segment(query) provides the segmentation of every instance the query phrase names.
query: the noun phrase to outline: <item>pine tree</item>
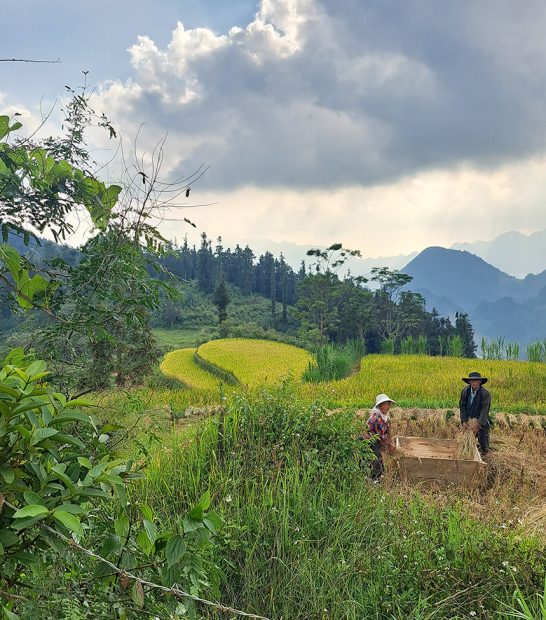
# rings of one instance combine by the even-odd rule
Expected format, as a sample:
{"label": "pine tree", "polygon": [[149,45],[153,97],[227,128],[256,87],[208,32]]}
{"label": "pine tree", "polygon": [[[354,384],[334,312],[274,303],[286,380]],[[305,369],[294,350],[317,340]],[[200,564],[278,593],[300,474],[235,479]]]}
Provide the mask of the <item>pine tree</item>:
{"label": "pine tree", "polygon": [[225,282],[223,274],[220,276],[220,280],[214,291],[213,298],[213,302],[216,306],[218,310],[219,324],[226,320],[227,316],[227,308],[230,302],[230,298]]}

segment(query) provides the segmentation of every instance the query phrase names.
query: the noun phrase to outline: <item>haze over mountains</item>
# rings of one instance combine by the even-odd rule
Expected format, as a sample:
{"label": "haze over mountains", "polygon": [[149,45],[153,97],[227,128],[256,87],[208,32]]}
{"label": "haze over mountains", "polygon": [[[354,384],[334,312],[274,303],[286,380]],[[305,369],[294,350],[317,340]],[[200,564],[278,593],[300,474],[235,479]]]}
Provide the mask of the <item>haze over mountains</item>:
{"label": "haze over mountains", "polygon": [[[517,231],[509,231],[498,236],[489,241],[478,241],[471,243],[458,243],[453,245],[450,249],[463,250],[474,254],[505,273],[518,278],[523,278],[530,273],[538,274],[546,268],[546,229],[526,235]],[[276,242],[266,239],[250,240],[250,246],[259,253],[263,253],[268,250],[277,256],[282,251],[286,260],[293,268],[297,269],[302,260],[306,259],[306,252],[310,247],[287,242]],[[356,275],[369,275],[372,268],[376,266],[384,266],[394,269],[402,269],[413,259],[418,255],[418,251],[407,254],[401,254],[372,258],[352,259],[350,263],[351,272]],[[366,248],[361,248],[364,254]],[[332,242],[339,240],[334,238]]]}
{"label": "haze over mountains", "polygon": [[428,309],[434,307],[442,314],[452,315],[459,311],[467,312],[479,340],[483,335],[489,339],[503,337],[510,341],[515,340],[523,346],[535,340],[546,338],[546,269],[538,274],[531,274],[521,279],[508,275],[477,256],[465,251],[432,247],[423,251],[402,270],[414,278],[408,288],[424,294]]}

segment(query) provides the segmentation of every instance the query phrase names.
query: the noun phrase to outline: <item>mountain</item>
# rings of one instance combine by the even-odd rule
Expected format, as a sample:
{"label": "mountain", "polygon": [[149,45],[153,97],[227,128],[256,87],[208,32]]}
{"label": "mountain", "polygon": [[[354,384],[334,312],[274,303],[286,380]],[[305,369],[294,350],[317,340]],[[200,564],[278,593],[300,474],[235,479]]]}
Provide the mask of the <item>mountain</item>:
{"label": "mountain", "polygon": [[[301,245],[286,241],[278,242],[267,239],[252,239],[247,242],[253,250],[255,254],[263,254],[268,251],[277,256],[282,252],[286,261],[293,269],[298,270],[303,259],[308,266],[311,262],[305,253],[312,247],[317,247],[320,249],[326,249],[326,246],[315,246]],[[394,256],[386,256],[374,258],[351,258],[347,265],[353,275],[369,276],[373,267],[387,267],[391,269],[400,269],[416,256],[419,252],[413,252],[408,254],[401,254]]]}
{"label": "mountain", "polygon": [[442,314],[452,315],[458,311],[467,312],[478,337],[496,338],[504,337],[508,340],[517,340],[521,345],[546,336],[546,270],[536,275],[532,274],[520,279],[510,276],[470,252],[430,246],[411,261],[401,270],[414,278],[408,287],[425,295],[428,308],[435,307]]}
{"label": "mountain", "polygon": [[546,229],[526,235],[516,231],[511,231],[500,235],[489,241],[479,241],[472,243],[460,243],[450,246],[454,249],[469,251],[505,272],[518,277],[523,277],[530,273],[539,273],[546,269]]}

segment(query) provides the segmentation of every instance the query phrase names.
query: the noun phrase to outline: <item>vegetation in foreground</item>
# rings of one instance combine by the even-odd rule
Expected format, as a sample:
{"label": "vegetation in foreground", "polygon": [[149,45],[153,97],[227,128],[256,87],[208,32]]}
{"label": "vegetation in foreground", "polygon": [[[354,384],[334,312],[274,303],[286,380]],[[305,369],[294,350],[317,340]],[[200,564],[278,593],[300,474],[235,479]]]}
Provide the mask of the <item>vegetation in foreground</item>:
{"label": "vegetation in foreground", "polygon": [[285,385],[279,389],[265,391],[255,398],[234,394],[224,417],[206,421],[191,444],[182,446],[176,437],[155,454],[146,479],[138,491],[138,500],[154,505],[163,520],[177,519],[173,506],[189,506],[205,489],[209,489],[226,524],[215,542],[212,560],[217,569],[222,600],[237,607],[273,618],[497,618],[508,613],[516,583],[529,601],[544,584],[543,544],[519,530],[500,530],[469,516],[461,506],[438,507],[423,497],[392,494],[370,484],[359,462],[364,453],[362,442],[356,441],[352,414],[329,415],[322,407],[302,402],[292,386]]}

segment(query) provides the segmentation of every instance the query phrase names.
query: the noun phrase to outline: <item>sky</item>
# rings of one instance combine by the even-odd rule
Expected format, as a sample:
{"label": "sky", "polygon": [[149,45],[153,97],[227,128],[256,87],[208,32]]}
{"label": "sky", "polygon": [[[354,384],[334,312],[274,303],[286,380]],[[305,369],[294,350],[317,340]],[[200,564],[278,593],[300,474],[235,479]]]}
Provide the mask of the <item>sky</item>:
{"label": "sky", "polygon": [[[55,125],[67,85],[78,86],[86,69],[96,111],[104,109],[129,151],[138,133],[137,150],[148,163],[155,145],[165,136],[161,176],[167,182],[190,175],[204,165],[207,173],[194,184],[187,206],[163,212],[162,232],[179,240],[187,233],[195,240],[201,231],[224,238],[225,244],[283,242],[309,247],[340,242],[371,257],[405,254],[430,246],[489,239],[512,229],[528,233],[546,228],[546,149],[546,38],[546,4],[539,0],[516,3],[506,0],[281,0],[246,1],[128,0],[73,2],[65,0],[20,0],[2,7],[3,32],[0,58],[61,59],[59,64],[0,63],[0,113],[19,111],[27,128],[35,126],[42,112],[57,104],[49,123]],[[95,152],[107,158],[116,149],[105,137],[92,135]],[[189,217],[197,226],[196,231],[178,219]],[[105,168],[114,181],[115,167]]]}

